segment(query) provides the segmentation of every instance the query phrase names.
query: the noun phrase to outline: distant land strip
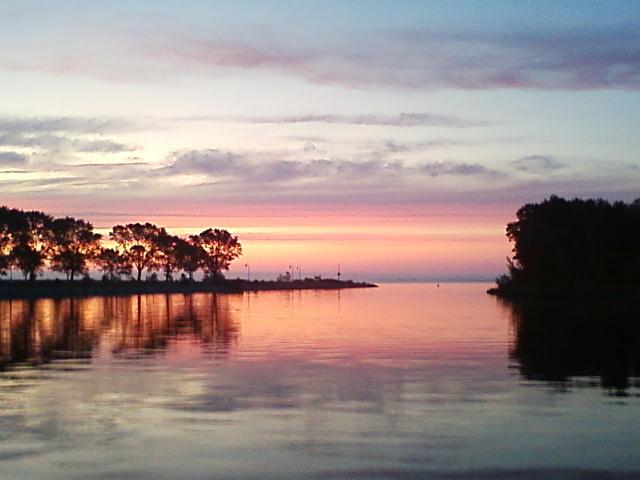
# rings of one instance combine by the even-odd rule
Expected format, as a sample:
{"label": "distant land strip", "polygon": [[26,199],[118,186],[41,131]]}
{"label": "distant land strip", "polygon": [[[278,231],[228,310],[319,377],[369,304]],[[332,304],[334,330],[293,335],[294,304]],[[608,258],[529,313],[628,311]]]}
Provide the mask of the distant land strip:
{"label": "distant land strip", "polygon": [[257,280],[251,281],[237,279],[214,282],[138,282],[134,281],[106,282],[94,280],[86,280],[74,282],[69,282],[58,280],[43,280],[36,282],[14,281],[0,281],[0,299],[25,299],[100,296],[122,296],[148,294],[181,294],[204,293],[222,293],[229,294],[247,292],[271,291],[314,290],[332,290],[356,288],[374,288],[378,285],[371,283],[332,279],[279,281]]}

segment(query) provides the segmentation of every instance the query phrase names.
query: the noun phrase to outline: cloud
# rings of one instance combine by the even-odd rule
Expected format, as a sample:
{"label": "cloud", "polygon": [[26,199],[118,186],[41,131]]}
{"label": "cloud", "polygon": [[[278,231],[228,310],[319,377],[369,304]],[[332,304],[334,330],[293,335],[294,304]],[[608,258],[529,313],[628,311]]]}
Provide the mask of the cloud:
{"label": "cloud", "polygon": [[254,44],[229,40],[209,41],[206,37],[174,39],[171,49],[162,50],[149,46],[156,54],[157,61],[181,65],[181,71],[202,74],[210,73],[212,69],[267,70],[294,76],[317,84],[334,84],[357,88],[388,87],[419,89],[494,89],[498,88],[575,90],[592,89],[640,89],[640,25],[618,25],[607,28],[588,28],[558,31],[541,29],[531,30],[442,32],[430,30],[401,30],[381,32],[369,32],[358,37],[324,42],[321,46],[297,41],[293,38],[278,42],[271,38],[261,38]]}
{"label": "cloud", "polygon": [[504,172],[488,168],[482,165],[475,163],[441,162],[431,162],[429,163],[424,163],[419,167],[420,171],[432,177],[436,177],[444,175],[450,175],[467,177],[468,176],[506,177]]}
{"label": "cloud", "polygon": [[371,126],[411,127],[422,126],[437,126],[460,127],[475,125],[480,124],[454,116],[419,112],[412,112],[395,115],[367,114],[353,115],[323,114],[325,115],[307,115],[276,117],[258,117],[242,119],[237,119],[251,123],[295,124],[306,123],[345,124]]}
{"label": "cloud", "polygon": [[508,479],[515,480],[533,480],[563,478],[569,480],[582,480],[598,478],[612,480],[631,480],[639,475],[640,471],[627,471],[619,472],[614,470],[587,468],[542,468],[538,467],[525,469],[503,468],[488,468],[462,471],[421,468],[404,469],[400,468],[373,469],[367,468],[324,470],[311,477],[315,479],[332,480],[352,480],[376,478],[380,479],[391,478],[406,480],[502,480]]}
{"label": "cloud", "polygon": [[112,200],[120,192],[127,190],[133,193],[142,188],[152,189],[154,185],[147,185],[146,180],[150,168],[149,164],[143,162],[99,163],[70,164],[56,162],[55,160],[43,165],[30,165],[31,168],[10,172],[2,172],[12,174],[10,178],[4,178],[0,175],[0,181],[6,194],[24,194],[34,192],[47,192],[64,196],[73,193],[83,193],[86,200],[101,191],[109,192]]}
{"label": "cloud", "polygon": [[0,151],[0,165],[5,166],[3,167],[10,166],[22,166],[26,165],[27,161],[26,155],[19,153],[11,151]]}
{"label": "cloud", "polygon": [[432,148],[456,146],[470,143],[449,139],[435,139],[433,140],[428,140],[416,142],[400,142],[392,140],[388,140],[383,143],[381,154],[384,153],[400,153],[420,151]]}
{"label": "cloud", "polygon": [[212,173],[219,174],[234,173],[238,172],[242,165],[247,163],[244,155],[236,153],[217,150],[218,149],[207,149],[205,150],[193,150],[181,152],[176,152],[171,155],[172,160],[169,166],[161,170],[163,172],[168,171],[176,173]]}
{"label": "cloud", "polygon": [[68,117],[0,117],[0,132],[5,133],[15,133],[19,134],[32,133],[55,133],[63,132],[81,134],[101,134],[127,132],[140,127],[138,123],[129,120],[113,118],[75,117]]}
{"label": "cloud", "polygon": [[211,149],[176,152],[171,155],[169,165],[156,171],[159,175],[194,174],[202,174],[213,177],[223,177],[240,181],[248,181],[256,183],[272,183],[304,178],[315,178],[329,175],[334,163],[328,160],[314,160],[306,162],[284,159],[268,159],[269,155],[265,155],[259,152],[247,153],[238,153]]}
{"label": "cloud", "polygon": [[62,137],[48,133],[34,135],[29,133],[25,134],[21,132],[9,131],[3,132],[0,128],[0,146],[27,147],[41,147],[49,149],[57,148],[65,139]]}
{"label": "cloud", "polygon": [[64,165],[64,167],[73,168],[88,168],[111,169],[118,169],[124,167],[134,167],[145,166],[150,167],[150,164],[148,162],[138,161],[130,161],[126,162],[108,163],[98,162],[90,163],[72,164]]}
{"label": "cloud", "polygon": [[108,153],[129,152],[137,150],[137,147],[124,144],[109,139],[91,140],[80,139],[76,137],[56,135],[49,133],[30,133],[26,134],[9,132],[10,133],[0,133],[0,146],[25,147],[43,149],[49,151],[72,150],[85,153]]}
{"label": "cloud", "polygon": [[461,127],[482,126],[487,124],[486,122],[462,118],[457,116],[422,112],[407,112],[396,114],[355,114],[351,115],[339,114],[306,114],[282,116],[247,117],[215,115],[188,117],[178,117],[173,120],[191,122],[231,122],[255,124],[284,124],[291,125],[312,123],[333,124],[343,125],[344,124],[364,126],[411,127],[433,126],[450,127],[456,128]]}
{"label": "cloud", "polygon": [[[589,89],[626,89],[635,90],[640,88],[640,30],[637,25],[620,25],[605,29],[589,28],[557,31],[541,30],[527,30],[500,32],[437,33],[426,31],[406,31],[398,33],[396,47],[404,46],[409,53],[404,64],[409,75],[405,81],[406,86],[444,88],[479,89],[506,88],[578,90]],[[411,61],[428,52],[427,60],[420,65]]]}
{"label": "cloud", "polygon": [[104,134],[125,133],[142,127],[138,124],[129,120],[74,117],[0,117],[0,146],[31,148],[44,150],[48,152],[73,151],[83,153],[115,153],[136,151],[137,147],[124,144],[105,137]]}
{"label": "cloud", "polygon": [[19,51],[7,50],[0,59],[5,69],[39,70],[64,75],[83,75],[110,81],[165,82],[177,76],[217,77],[221,75],[259,71],[295,77],[310,83],[360,88],[439,89],[549,89],[572,90],[609,89],[639,90],[640,86],[640,26],[635,24],[557,30],[524,28],[498,31],[404,29],[364,32],[357,36],[337,35],[319,42],[298,38],[292,32],[277,36],[255,31],[251,41],[240,41],[235,38],[213,38],[213,34],[192,29],[189,33],[152,32],[130,33],[108,43],[97,35],[93,43],[82,37],[68,44],[52,44],[44,55],[33,47],[23,47]]}
{"label": "cloud", "polygon": [[312,142],[308,141],[303,145],[303,151],[308,153],[310,152],[317,151],[318,149],[316,145]]}
{"label": "cloud", "polygon": [[519,203],[545,198],[552,194],[568,196],[599,196],[612,199],[632,199],[637,197],[638,169],[613,162],[601,162],[602,168],[583,164],[560,169],[553,175],[530,175],[533,164],[539,169],[548,164],[545,160],[526,158],[515,166],[526,165],[528,170],[517,170],[512,162],[488,164],[470,160],[436,160],[417,157],[414,151],[409,158],[387,158],[364,151],[349,157],[326,157],[306,158],[299,149],[284,151],[229,151],[218,149],[192,149],[173,152],[166,157],[164,164],[147,163],[134,157],[128,162],[74,162],[55,160],[45,164],[35,163],[29,158],[28,166],[17,169],[8,167],[0,181],[5,195],[44,194],[59,197],[90,198],[106,202],[118,201],[123,198],[135,203],[139,198],[170,199],[174,204],[200,202],[210,202],[229,205],[258,203],[265,204],[315,204],[321,207],[328,204],[381,205],[402,203],[451,202],[496,203],[508,198],[510,202]]}
{"label": "cloud", "polygon": [[179,175],[200,174],[214,178],[241,183],[259,183],[264,184],[290,182],[342,182],[365,183],[372,180],[389,179],[407,181],[421,175],[431,177],[447,176],[470,177],[505,177],[504,173],[475,163],[453,162],[428,162],[408,163],[400,160],[390,161],[378,160],[313,159],[309,161],[269,158],[269,154],[257,153],[237,153],[211,149],[176,152],[170,156],[170,163],[155,172],[160,175]]}
{"label": "cloud", "polygon": [[107,139],[105,140],[98,140],[83,142],[78,142],[80,145],[79,152],[95,153],[93,152],[109,153],[128,152],[135,151],[137,147],[124,144]]}
{"label": "cloud", "polygon": [[515,169],[522,172],[539,174],[549,172],[560,169],[563,165],[557,161],[554,157],[547,155],[530,155],[511,161],[510,164]]}

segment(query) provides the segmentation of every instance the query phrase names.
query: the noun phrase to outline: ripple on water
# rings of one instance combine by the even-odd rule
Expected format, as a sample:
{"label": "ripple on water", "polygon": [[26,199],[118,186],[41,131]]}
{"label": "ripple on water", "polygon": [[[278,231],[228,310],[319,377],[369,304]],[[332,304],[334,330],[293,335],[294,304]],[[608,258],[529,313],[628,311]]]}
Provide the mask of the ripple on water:
{"label": "ripple on water", "polygon": [[155,295],[135,297],[41,300],[29,306],[14,301],[9,319],[0,304],[0,309],[0,427],[0,472],[11,479],[125,478],[196,479],[229,478],[434,478],[450,479],[619,478],[640,469],[636,446],[640,444],[640,407],[637,378],[629,378],[624,397],[608,397],[597,374],[574,375],[564,379],[536,378],[523,374],[521,359],[513,354],[517,339],[509,311],[484,294],[485,285],[458,284],[435,290],[431,285],[384,285],[378,289],[343,292],[302,292],[294,296],[274,292],[246,295]]}

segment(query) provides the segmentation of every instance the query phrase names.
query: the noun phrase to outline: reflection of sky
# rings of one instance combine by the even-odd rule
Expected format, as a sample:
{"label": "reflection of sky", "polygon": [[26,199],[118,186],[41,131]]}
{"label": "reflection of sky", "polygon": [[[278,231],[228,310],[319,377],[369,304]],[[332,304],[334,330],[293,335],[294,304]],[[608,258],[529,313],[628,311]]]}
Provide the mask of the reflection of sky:
{"label": "reflection of sky", "polygon": [[484,293],[481,285],[385,285],[379,289],[335,292],[276,292],[231,296],[199,296],[143,297],[138,308],[136,298],[76,300],[72,314],[69,302],[37,304],[42,318],[70,318],[74,321],[34,323],[31,327],[37,346],[57,338],[57,358],[72,358],[73,347],[83,348],[85,338],[93,351],[91,360],[59,360],[38,369],[12,368],[0,375],[0,470],[10,478],[298,478],[316,473],[322,478],[426,478],[519,478],[543,478],[553,469],[596,471],[638,471],[638,403],[635,397],[607,397],[602,390],[524,381],[508,364],[508,312]]}
{"label": "reflection of sky", "polygon": [[[245,2],[241,5],[204,2],[83,2],[61,2],[5,1],[0,8],[0,90],[6,92],[0,113],[0,181],[7,204],[83,216],[99,225],[106,215],[119,221],[172,211],[191,216],[191,227],[201,226],[199,214],[238,218],[256,209],[270,219],[269,227],[282,228],[281,215],[333,212],[329,221],[311,216],[319,229],[347,211],[363,216],[386,207],[399,217],[416,206],[462,214],[472,207],[493,221],[499,208],[501,226],[518,205],[553,194],[593,196],[630,200],[637,194],[638,152],[638,4],[589,2],[462,3],[384,2]],[[395,262],[391,277],[453,278],[492,277],[508,251],[496,226],[490,247],[467,245],[462,254],[482,259],[464,270],[439,250],[429,263],[415,251],[372,272],[359,263],[353,265],[356,274],[384,276]],[[329,268],[314,262],[330,241],[306,244],[290,231],[300,262],[311,263],[316,271]],[[274,253],[253,237],[246,237],[257,269],[272,273],[284,269],[270,260]],[[345,233],[342,261],[361,251],[375,257],[380,250]],[[424,240],[425,250],[439,245]],[[373,215],[370,227],[380,226]]]}

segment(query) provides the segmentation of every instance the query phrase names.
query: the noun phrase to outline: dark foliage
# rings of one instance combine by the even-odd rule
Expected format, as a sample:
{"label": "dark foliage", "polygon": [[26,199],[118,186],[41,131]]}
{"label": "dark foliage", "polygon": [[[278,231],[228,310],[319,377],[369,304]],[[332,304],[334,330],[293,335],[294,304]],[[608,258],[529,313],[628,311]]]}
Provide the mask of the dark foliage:
{"label": "dark foliage", "polygon": [[242,254],[242,247],[237,237],[230,234],[227,230],[221,229],[207,229],[196,236],[192,237],[192,241],[200,247],[204,252],[202,264],[207,277],[214,279],[222,278],[222,270],[228,270],[232,261]]}
{"label": "dark foliage", "polygon": [[0,206],[0,244],[3,269],[0,269],[0,274],[6,274],[6,268],[15,267],[22,271],[25,280],[34,281],[37,274],[44,266],[49,255],[52,242],[53,231],[52,227],[53,218],[39,211],[23,211]]}
{"label": "dark foliage", "polygon": [[610,203],[604,200],[567,200],[554,196],[538,204],[528,204],[518,209],[516,221],[508,224],[506,231],[509,240],[514,243],[513,256],[508,265],[509,274],[497,278],[497,288],[490,291],[504,296],[518,296],[526,294],[567,294],[600,292],[607,294],[624,291],[633,292],[640,284],[638,273],[640,269],[640,249],[637,242],[640,237],[640,200],[628,204],[621,202]]}
{"label": "dark foliage", "polygon": [[93,232],[93,227],[91,223],[67,217],[54,220],[51,224],[50,261],[52,270],[66,273],[67,279],[73,281],[76,274],[88,274],[89,263],[97,259],[100,255],[101,247],[100,243],[101,235]]}
{"label": "dark foliage", "polygon": [[166,282],[172,280],[174,272],[184,271],[192,282],[195,271],[202,269],[207,278],[223,279],[222,270],[228,270],[230,263],[243,252],[237,237],[222,229],[208,229],[198,235],[183,238],[167,233],[166,229],[150,223],[134,223],[114,226],[109,235],[111,241],[115,244],[115,248],[103,248],[100,242],[101,235],[93,232],[93,225],[83,220],[68,217],[55,219],[47,214],[35,211],[23,211],[0,206],[0,275],[7,275],[7,270],[15,268],[22,271],[25,280],[33,281],[45,267],[66,274],[68,280],[73,281],[77,275],[88,275],[90,266],[95,266],[103,272],[103,280],[109,282],[120,280],[122,276],[130,276],[133,271],[136,281],[141,282],[144,270],[148,272],[147,279],[156,281],[158,277],[156,270],[161,271]]}

